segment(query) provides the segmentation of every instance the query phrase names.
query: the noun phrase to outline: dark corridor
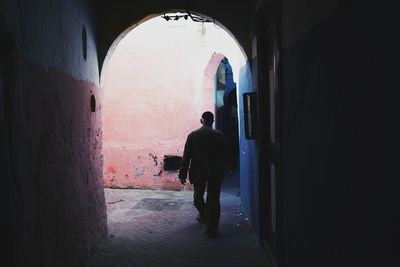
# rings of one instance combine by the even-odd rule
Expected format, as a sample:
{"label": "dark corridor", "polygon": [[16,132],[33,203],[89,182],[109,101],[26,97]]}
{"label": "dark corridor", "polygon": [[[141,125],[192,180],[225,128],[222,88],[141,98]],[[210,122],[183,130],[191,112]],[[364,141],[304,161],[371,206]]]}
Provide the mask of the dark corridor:
{"label": "dark corridor", "polygon": [[[245,66],[238,71],[239,81],[236,85],[238,124],[238,147],[238,175],[240,179],[240,197],[243,219],[248,218],[246,231],[253,234],[258,244],[254,251],[261,250],[271,256],[276,267],[335,267],[374,266],[399,267],[400,211],[398,196],[399,180],[393,155],[396,118],[390,123],[382,123],[390,114],[396,114],[393,93],[396,87],[393,63],[397,49],[394,45],[396,8],[379,2],[334,0],[314,1],[307,0],[161,1],[61,0],[57,1],[3,0],[0,5],[0,132],[1,204],[3,208],[2,234],[8,266],[86,266],[109,240],[105,196],[102,175],[102,98],[101,73],[108,60],[107,54],[126,30],[151,17],[179,11],[190,19],[224,28],[233,36],[247,58]],[[246,138],[244,95],[252,95],[257,103],[253,114],[257,119],[257,131],[252,138]],[[239,239],[243,236],[231,227],[229,238]],[[214,246],[203,240],[199,244],[206,250]],[[244,241],[226,240],[226,248]],[[190,224],[176,226],[184,232],[194,225]],[[169,223],[162,220],[151,223],[164,225]],[[173,62],[165,62],[165,68],[173,67]],[[225,266],[224,258],[214,265]],[[167,242],[166,236],[160,235],[160,242]],[[130,256],[140,252],[133,250],[127,252]],[[139,265],[133,256],[131,266]],[[158,254],[150,245],[147,251]]]}

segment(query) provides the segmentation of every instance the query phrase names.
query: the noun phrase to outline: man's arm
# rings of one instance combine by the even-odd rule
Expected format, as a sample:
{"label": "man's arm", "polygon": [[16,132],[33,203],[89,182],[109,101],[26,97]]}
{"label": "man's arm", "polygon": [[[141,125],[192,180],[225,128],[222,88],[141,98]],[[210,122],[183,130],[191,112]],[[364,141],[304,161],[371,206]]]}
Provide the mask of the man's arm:
{"label": "man's arm", "polygon": [[186,141],[184,149],[184,151],[182,159],[180,163],[179,173],[178,177],[183,185],[185,185],[188,171],[190,163],[192,153],[191,136],[190,134],[189,134]]}

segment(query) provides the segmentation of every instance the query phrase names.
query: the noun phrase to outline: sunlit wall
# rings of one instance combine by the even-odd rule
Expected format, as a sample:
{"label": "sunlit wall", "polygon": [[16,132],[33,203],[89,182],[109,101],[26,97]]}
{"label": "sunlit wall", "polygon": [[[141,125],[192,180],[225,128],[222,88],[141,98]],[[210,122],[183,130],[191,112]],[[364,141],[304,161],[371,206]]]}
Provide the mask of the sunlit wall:
{"label": "sunlit wall", "polygon": [[221,59],[225,56],[230,60],[236,80],[238,71],[245,63],[244,56],[238,45],[226,31],[213,23],[200,23],[182,19],[166,21],[160,17],[155,17],[134,28],[119,42],[108,61],[103,79],[104,95],[102,111],[103,127],[104,182],[106,187],[169,189],[178,190],[182,187],[176,178],[177,172],[163,170],[163,155],[182,155],[187,133],[200,127],[199,119],[203,111],[215,109],[215,90],[214,85],[215,73]]}

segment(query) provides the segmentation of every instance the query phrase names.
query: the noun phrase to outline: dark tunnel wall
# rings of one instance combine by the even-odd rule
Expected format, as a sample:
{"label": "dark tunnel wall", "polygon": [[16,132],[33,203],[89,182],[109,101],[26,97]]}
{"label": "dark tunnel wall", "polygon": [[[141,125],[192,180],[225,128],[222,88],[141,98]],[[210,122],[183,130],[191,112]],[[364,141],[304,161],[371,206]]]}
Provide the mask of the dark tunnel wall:
{"label": "dark tunnel wall", "polygon": [[91,112],[90,100],[92,95],[99,98],[99,78],[95,37],[90,8],[85,1],[2,1],[0,18],[1,34],[1,102],[0,117],[2,144],[2,181],[10,195],[4,197],[13,231],[3,230],[13,236],[8,239],[13,255],[7,257],[18,266],[83,266],[91,255],[98,242],[106,233],[106,214],[102,181],[101,130],[99,105],[96,112]]}
{"label": "dark tunnel wall", "polygon": [[395,255],[398,251],[398,231],[392,220],[398,215],[398,203],[394,200],[397,193],[392,192],[382,169],[378,172],[379,158],[384,155],[377,153],[377,146],[382,141],[378,137],[377,125],[378,121],[378,100],[384,88],[382,82],[386,75],[384,66],[388,59],[380,56],[386,39],[381,31],[386,27],[376,5],[372,6],[354,1],[312,1],[284,0],[283,4],[282,37],[284,48],[282,54],[282,80],[284,103],[283,125],[284,133],[283,252],[282,257],[284,266],[399,266],[399,261]]}

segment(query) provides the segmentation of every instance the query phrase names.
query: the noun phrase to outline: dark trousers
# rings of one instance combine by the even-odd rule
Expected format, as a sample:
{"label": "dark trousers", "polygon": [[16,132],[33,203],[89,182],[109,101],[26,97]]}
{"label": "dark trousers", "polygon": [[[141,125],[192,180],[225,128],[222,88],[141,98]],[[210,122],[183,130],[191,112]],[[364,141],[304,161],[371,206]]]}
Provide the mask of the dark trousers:
{"label": "dark trousers", "polygon": [[[218,229],[220,218],[220,200],[221,182],[215,181],[203,181],[201,182],[194,183],[194,205],[198,211],[201,217],[205,219],[205,222],[207,227],[207,231],[213,231]],[[207,194],[206,201],[204,201],[204,194],[207,186]]]}

